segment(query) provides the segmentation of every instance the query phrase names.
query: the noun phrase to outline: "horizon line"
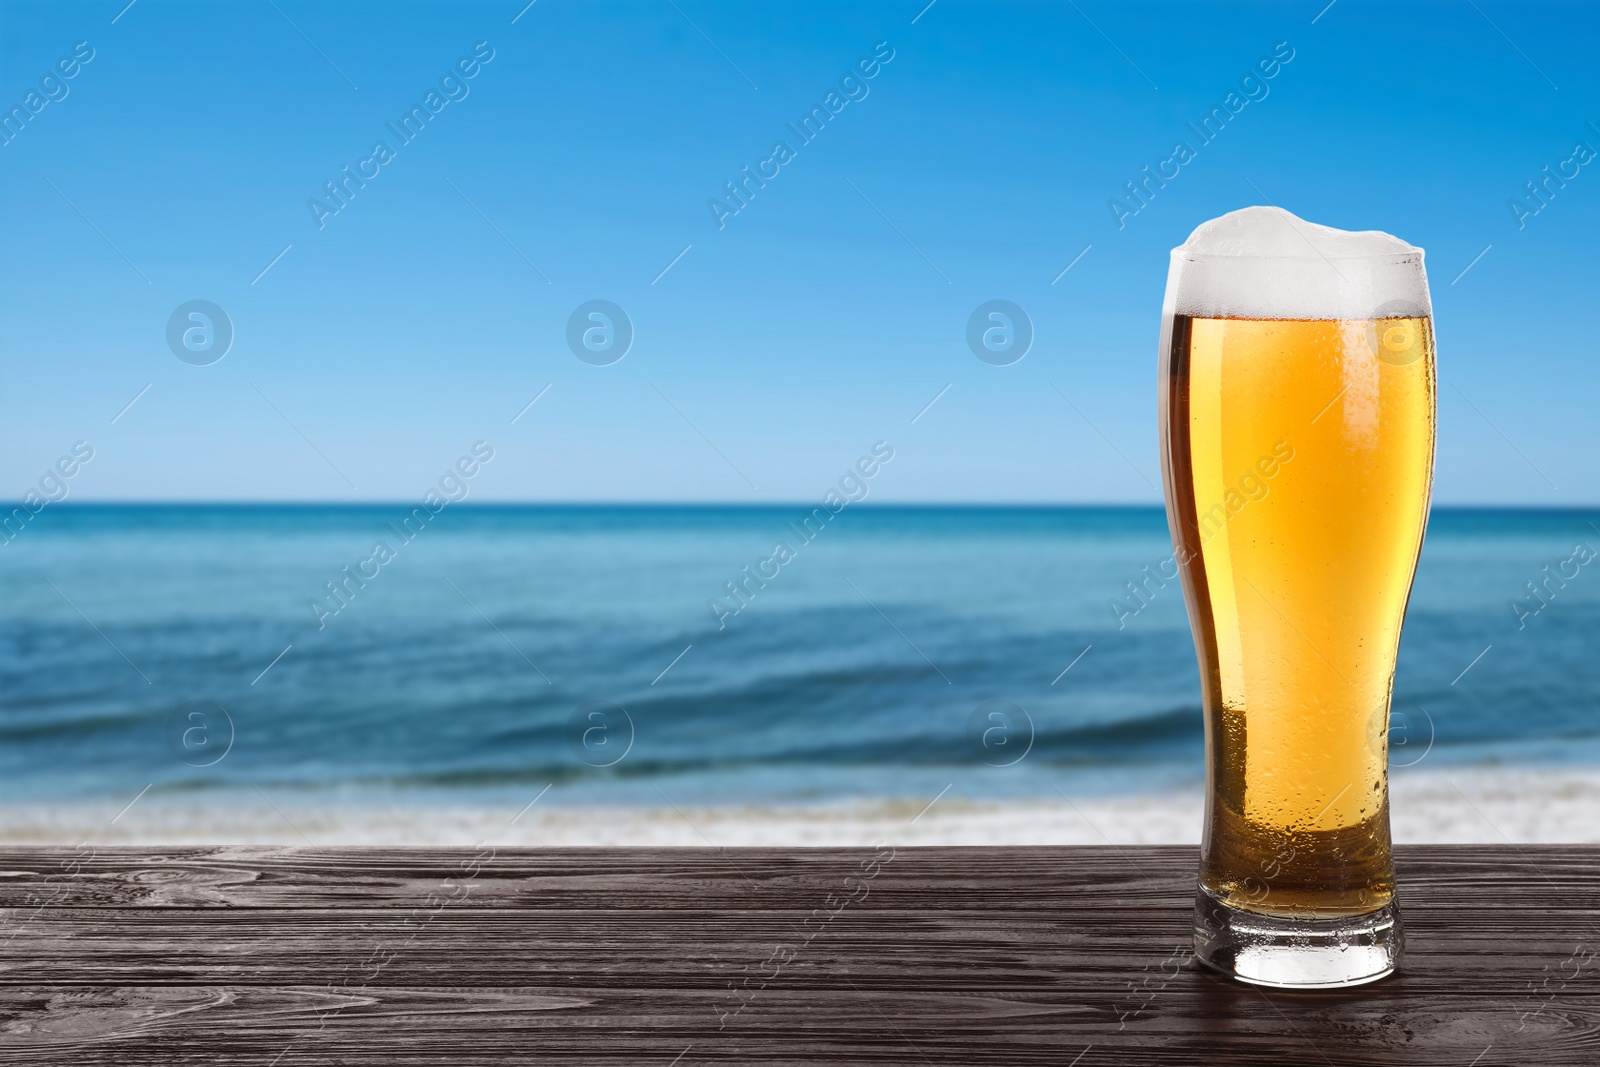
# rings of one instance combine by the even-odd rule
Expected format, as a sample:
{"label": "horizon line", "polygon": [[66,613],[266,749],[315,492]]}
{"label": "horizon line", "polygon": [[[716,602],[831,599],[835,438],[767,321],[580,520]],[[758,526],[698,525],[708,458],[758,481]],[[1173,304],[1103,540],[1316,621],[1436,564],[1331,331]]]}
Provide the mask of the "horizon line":
{"label": "horizon line", "polygon": [[[64,509],[138,507],[200,508],[205,507],[236,508],[296,507],[301,508],[401,508],[425,506],[418,501],[398,499],[371,500],[217,499],[127,499],[54,501],[50,506]],[[753,509],[812,508],[824,506],[820,501],[786,500],[747,502],[704,500],[677,501],[620,499],[616,500],[535,500],[453,501],[452,506],[474,509],[519,508]],[[911,501],[877,502],[865,500],[851,502],[852,507],[879,510],[909,509],[1031,510],[1108,509],[1164,511],[1166,506],[1161,502],[1029,501]],[[1429,511],[1526,511],[1569,512],[1600,511],[1600,503],[1573,504],[1503,503],[1434,503]],[[25,507],[21,501],[0,501],[0,510]]]}

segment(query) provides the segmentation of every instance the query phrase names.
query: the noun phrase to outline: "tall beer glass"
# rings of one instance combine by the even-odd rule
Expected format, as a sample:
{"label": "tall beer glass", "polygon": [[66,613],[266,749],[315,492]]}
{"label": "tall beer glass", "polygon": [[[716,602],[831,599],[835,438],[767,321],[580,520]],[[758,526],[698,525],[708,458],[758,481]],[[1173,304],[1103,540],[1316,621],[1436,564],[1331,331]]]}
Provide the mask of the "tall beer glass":
{"label": "tall beer glass", "polygon": [[1399,636],[1428,513],[1435,429],[1433,323],[1421,251],[1383,233],[1349,233],[1312,225],[1278,209],[1248,208],[1205,224],[1171,256],[1160,355],[1160,427],[1166,503],[1200,666],[1205,714],[1208,792],[1195,924],[1196,955],[1207,966],[1252,983],[1292,987],[1344,986],[1382,978],[1398,964],[1403,941],[1395,896],[1387,797],[1388,716]]}

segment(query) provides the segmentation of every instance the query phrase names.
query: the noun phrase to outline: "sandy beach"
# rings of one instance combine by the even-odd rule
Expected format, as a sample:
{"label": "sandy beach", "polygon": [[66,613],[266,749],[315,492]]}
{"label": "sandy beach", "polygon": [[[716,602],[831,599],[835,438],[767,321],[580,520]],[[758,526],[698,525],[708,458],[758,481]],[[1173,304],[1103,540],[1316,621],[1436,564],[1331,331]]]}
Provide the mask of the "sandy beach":
{"label": "sandy beach", "polygon": [[[332,845],[471,845],[480,841],[509,846],[852,846],[883,840],[905,845],[1053,844],[1063,845],[1197,843],[1202,799],[1200,790],[1133,796],[998,802],[969,800],[949,794],[933,799],[870,800],[792,807],[723,806],[595,807],[564,806],[556,789],[525,808],[357,802],[341,798],[318,802],[253,792],[235,796],[140,797],[136,802],[112,801],[7,806],[0,815],[0,841],[29,844],[86,842],[103,845],[219,844]],[[1459,768],[1399,775],[1391,783],[1392,822],[1397,843],[1600,842],[1600,771]]]}

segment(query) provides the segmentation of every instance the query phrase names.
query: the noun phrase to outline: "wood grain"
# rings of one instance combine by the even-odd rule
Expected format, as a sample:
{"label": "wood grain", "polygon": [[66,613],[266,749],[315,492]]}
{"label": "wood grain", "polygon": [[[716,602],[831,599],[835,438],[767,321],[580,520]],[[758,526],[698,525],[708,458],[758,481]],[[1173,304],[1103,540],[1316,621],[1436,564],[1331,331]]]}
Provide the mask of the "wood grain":
{"label": "wood grain", "polygon": [[999,1064],[1256,1064],[1600,1064],[1600,850],[1569,846],[1403,847],[1397,855],[1409,944],[1403,973],[1359,990],[1272,994],[1206,973],[1186,959],[1197,853],[1188,848],[796,849],[320,849],[314,848],[0,849],[0,1064],[196,1064],[649,1064],[746,1063]]}

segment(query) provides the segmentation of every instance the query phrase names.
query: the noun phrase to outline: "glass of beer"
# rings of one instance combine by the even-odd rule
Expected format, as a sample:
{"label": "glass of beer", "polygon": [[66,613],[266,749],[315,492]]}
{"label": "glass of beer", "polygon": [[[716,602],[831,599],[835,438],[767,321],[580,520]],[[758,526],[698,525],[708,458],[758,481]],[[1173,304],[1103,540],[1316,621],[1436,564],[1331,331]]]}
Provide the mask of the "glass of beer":
{"label": "glass of beer", "polygon": [[1435,369],[1431,312],[1422,251],[1386,234],[1345,232],[1307,223],[1279,208],[1247,208],[1204,224],[1171,257],[1160,353],[1160,429],[1165,498],[1200,667],[1206,733],[1207,801],[1195,920],[1195,954],[1205,965],[1250,983],[1284,987],[1338,987],[1376,980],[1395,970],[1404,944],[1395,894],[1387,795],[1388,720],[1399,637],[1428,514],[1435,430]]}

